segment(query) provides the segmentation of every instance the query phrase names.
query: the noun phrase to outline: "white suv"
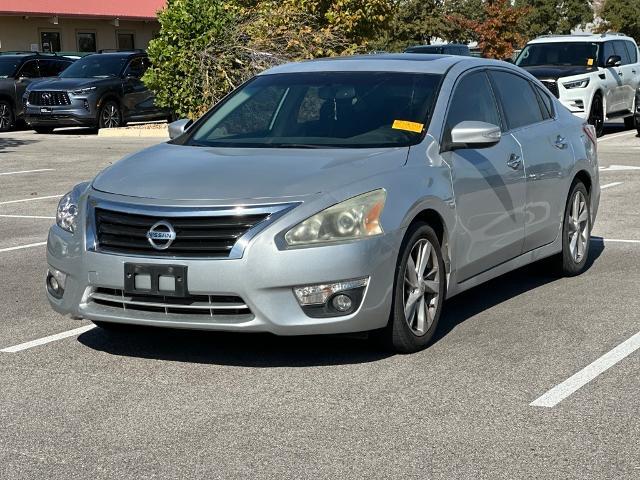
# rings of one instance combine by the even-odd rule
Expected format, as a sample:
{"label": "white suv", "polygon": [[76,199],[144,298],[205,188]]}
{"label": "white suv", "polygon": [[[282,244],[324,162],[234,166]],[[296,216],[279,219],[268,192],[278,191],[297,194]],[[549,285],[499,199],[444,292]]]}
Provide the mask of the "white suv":
{"label": "white suv", "polygon": [[637,44],[631,37],[617,33],[609,33],[600,35],[578,35],[546,36],[540,37],[528,43],[514,62],[536,77],[574,114],[589,121],[595,127],[598,136],[603,134],[605,120],[623,118],[628,129],[634,127],[634,119],[636,91],[640,85],[640,57]]}

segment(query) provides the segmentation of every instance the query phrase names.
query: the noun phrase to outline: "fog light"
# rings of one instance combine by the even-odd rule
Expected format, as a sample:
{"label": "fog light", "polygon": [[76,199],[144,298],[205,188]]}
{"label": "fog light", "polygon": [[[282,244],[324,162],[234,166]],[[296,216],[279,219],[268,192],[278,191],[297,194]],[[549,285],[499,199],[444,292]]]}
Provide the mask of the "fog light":
{"label": "fog light", "polygon": [[351,310],[353,302],[349,296],[344,294],[340,294],[333,297],[332,304],[335,309],[340,312],[346,312]]}
{"label": "fog light", "polygon": [[46,279],[46,284],[48,292],[54,297],[58,299],[63,298],[66,281],[66,274],[60,271],[53,268],[49,268]]}
{"label": "fog light", "polygon": [[85,110],[90,111],[90,106],[88,100],[85,99],[83,102]]}
{"label": "fog light", "polygon": [[331,296],[339,292],[357,288],[366,287],[368,283],[368,278],[364,278],[362,279],[342,281],[334,283],[303,286],[294,288],[295,295],[298,301],[301,306],[316,305],[321,305],[326,303]]}

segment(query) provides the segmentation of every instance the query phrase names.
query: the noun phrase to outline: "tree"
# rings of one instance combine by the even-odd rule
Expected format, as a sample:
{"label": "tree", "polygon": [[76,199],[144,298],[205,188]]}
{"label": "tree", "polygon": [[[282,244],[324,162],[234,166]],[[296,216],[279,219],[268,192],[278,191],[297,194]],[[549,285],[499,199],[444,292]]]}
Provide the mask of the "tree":
{"label": "tree", "polygon": [[529,13],[526,17],[525,21],[527,32],[530,37],[534,37],[546,34],[569,34],[575,27],[583,27],[588,23],[593,21],[594,16],[590,1],[588,0],[566,0],[559,2],[556,0],[516,0],[515,5],[519,7],[530,7]]}
{"label": "tree", "polygon": [[602,8],[598,15],[602,18],[602,22],[598,30],[602,32],[609,31],[614,31],[626,33],[628,35],[633,37],[640,43],[640,1],[636,0],[605,0]]}
{"label": "tree", "polygon": [[465,18],[460,15],[453,15],[449,16],[450,21],[463,29],[467,29],[473,33],[478,42],[479,47],[485,57],[489,58],[506,59],[511,57],[515,47],[523,45],[526,41],[524,33],[525,29],[525,19],[530,11],[530,7],[514,7],[509,0],[486,0],[483,4],[484,20],[474,20]]}

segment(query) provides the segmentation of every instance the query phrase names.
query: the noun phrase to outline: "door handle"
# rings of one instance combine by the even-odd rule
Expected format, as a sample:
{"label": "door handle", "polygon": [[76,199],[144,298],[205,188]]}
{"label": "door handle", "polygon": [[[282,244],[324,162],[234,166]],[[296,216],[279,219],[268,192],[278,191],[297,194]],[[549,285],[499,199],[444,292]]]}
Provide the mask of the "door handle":
{"label": "door handle", "polygon": [[565,137],[563,137],[560,135],[558,135],[555,142],[555,147],[562,150],[563,149],[567,148],[568,145]]}
{"label": "door handle", "polygon": [[515,154],[512,153],[509,160],[506,165],[515,170],[516,170],[520,167],[521,163],[521,158],[519,155]]}
{"label": "door handle", "polygon": [[618,71],[618,74],[621,78],[623,76],[623,72],[622,71]]}

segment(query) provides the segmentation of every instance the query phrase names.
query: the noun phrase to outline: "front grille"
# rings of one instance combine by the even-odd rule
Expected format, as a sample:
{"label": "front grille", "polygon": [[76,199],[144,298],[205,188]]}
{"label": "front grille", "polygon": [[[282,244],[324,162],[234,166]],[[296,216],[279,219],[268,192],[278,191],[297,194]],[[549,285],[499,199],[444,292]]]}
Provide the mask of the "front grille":
{"label": "front grille", "polygon": [[70,105],[71,103],[67,92],[53,91],[32,91],[29,95],[29,104],[37,106],[61,106]]}
{"label": "front grille", "polygon": [[[97,250],[108,252],[139,255],[190,257],[214,257],[223,258],[228,257],[237,240],[250,229],[267,218],[269,213],[196,217],[166,217],[141,215],[96,208],[95,212],[97,244]],[[158,250],[151,245],[146,235],[153,225],[162,220],[170,223],[175,231],[176,237],[169,247],[163,250]]]}
{"label": "front grille", "polygon": [[542,80],[541,83],[557,98],[559,98],[559,91],[557,82],[553,80]]}
{"label": "front grille", "polygon": [[176,315],[181,316],[200,316],[239,320],[249,320],[253,318],[251,310],[240,297],[229,295],[190,295],[184,298],[180,298],[150,295],[126,295],[123,290],[99,287],[95,289],[89,296],[89,301],[97,305],[104,307],[116,309],[120,311],[135,311],[157,313],[166,316]]}

